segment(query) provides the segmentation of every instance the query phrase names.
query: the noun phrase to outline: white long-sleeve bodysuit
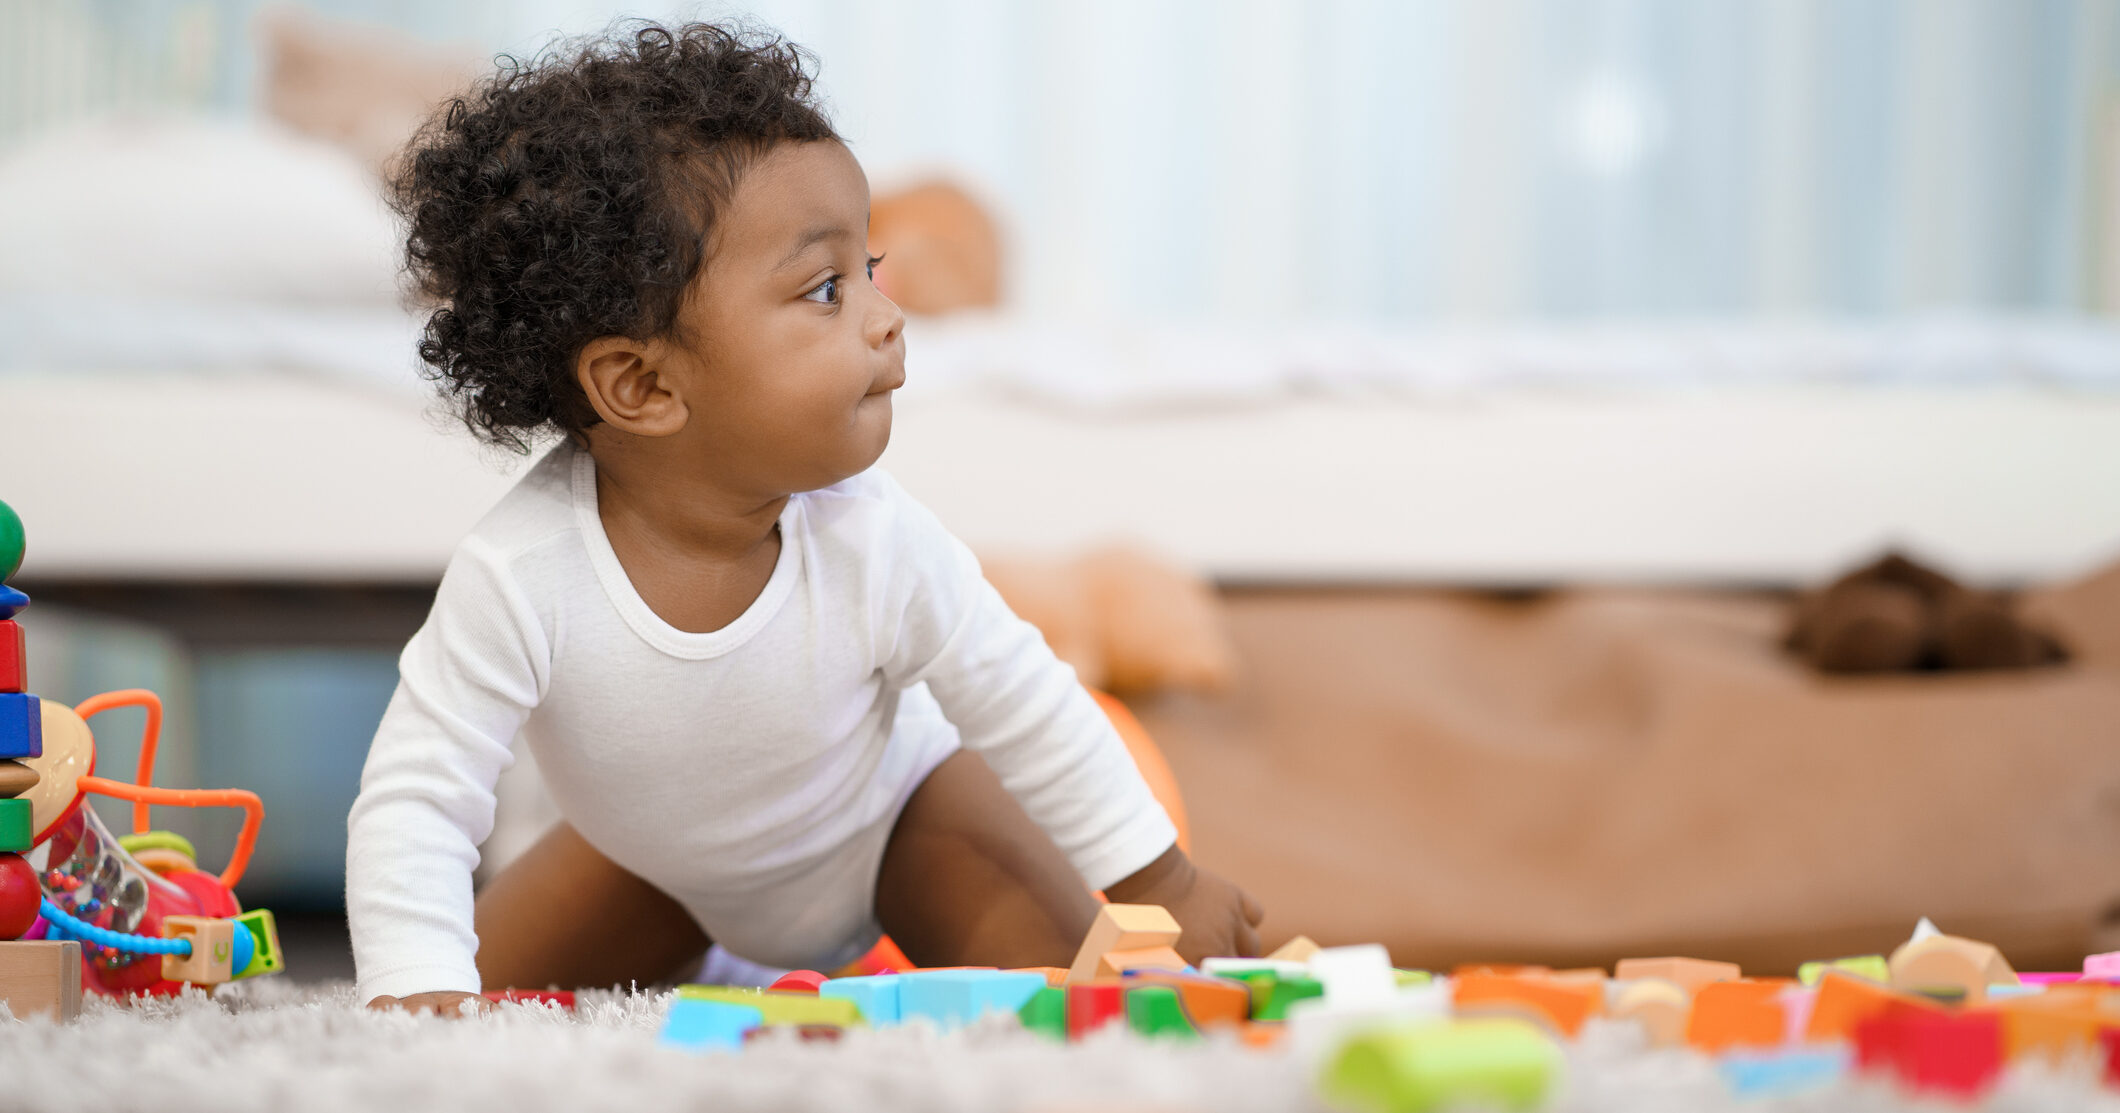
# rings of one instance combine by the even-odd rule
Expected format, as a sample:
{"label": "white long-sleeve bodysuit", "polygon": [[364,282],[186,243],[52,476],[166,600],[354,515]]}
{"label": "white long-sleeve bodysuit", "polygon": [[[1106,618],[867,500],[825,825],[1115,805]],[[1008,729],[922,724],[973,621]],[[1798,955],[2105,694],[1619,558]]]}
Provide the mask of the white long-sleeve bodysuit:
{"label": "white long-sleeve bodysuit", "polygon": [[[495,813],[494,787],[518,735],[531,747],[559,811],[596,849],[679,900],[711,937],[736,954],[768,965],[832,969],[874,944],[873,885],[891,827],[913,789],[960,744],[980,754],[1092,887],[1104,887],[1145,866],[1173,843],[1176,835],[1105,716],[1032,627],[1014,616],[983,578],[970,551],[880,469],[790,499],[779,521],[782,551],[763,593],[732,624],[711,633],[682,632],[659,619],[636,594],[599,524],[593,459],[564,445],[539,462],[463,542],[445,572],[430,618],[403,651],[400,682],[379,727],[349,819],[347,906],[361,997],[477,988],[471,874]],[[554,908],[553,915],[598,915],[594,908]]]}

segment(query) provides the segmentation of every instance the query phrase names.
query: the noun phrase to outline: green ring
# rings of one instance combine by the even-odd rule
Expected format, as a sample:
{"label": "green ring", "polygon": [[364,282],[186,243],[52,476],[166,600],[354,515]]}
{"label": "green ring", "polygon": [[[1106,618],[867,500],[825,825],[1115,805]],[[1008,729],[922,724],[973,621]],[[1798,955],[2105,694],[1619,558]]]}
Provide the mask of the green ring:
{"label": "green ring", "polygon": [[22,853],[31,849],[34,844],[34,829],[33,806],[28,799],[20,797],[0,799],[0,852]]}
{"label": "green ring", "polygon": [[26,548],[26,535],[20,518],[4,501],[0,501],[0,581],[4,581],[14,575],[21,565]]}
{"label": "green ring", "polygon": [[197,854],[193,844],[187,839],[173,832],[162,830],[151,831],[120,836],[118,840],[120,847],[130,854],[135,854],[143,850],[156,849],[166,849],[175,850],[197,862]]}

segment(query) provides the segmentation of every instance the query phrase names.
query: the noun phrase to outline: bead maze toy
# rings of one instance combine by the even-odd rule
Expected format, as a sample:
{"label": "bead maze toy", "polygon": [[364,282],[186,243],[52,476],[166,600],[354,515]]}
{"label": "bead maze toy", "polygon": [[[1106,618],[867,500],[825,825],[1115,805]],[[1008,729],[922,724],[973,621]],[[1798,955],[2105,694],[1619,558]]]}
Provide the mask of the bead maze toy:
{"label": "bead maze toy", "polygon": [[[256,794],[241,790],[175,790],[151,784],[163,712],[158,695],[139,689],[102,693],[73,708],[28,692],[26,638],[15,618],[29,603],[27,595],[3,583],[19,568],[25,544],[20,518],[0,502],[0,996],[18,1016],[35,1011],[62,1021],[75,1016],[83,990],[117,996],[173,994],[189,983],[209,988],[231,980],[278,972],[283,965],[273,916],[266,910],[245,911],[233,894],[254,849],[264,807]],[[188,840],[149,827],[150,807],[154,805],[240,807],[246,816],[229,863],[218,875],[201,870]],[[130,783],[96,775],[96,744],[87,720],[120,707],[140,707],[146,714],[136,778]],[[133,803],[134,832],[115,838],[85,799],[92,793]]]}

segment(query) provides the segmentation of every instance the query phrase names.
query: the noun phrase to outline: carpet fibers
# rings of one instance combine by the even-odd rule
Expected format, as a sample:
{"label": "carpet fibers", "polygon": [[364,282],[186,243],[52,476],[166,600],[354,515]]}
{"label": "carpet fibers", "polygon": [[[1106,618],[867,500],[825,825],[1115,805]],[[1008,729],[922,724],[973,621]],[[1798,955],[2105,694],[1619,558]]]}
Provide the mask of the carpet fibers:
{"label": "carpet fibers", "polygon": [[[804,1042],[778,1031],[735,1055],[695,1055],[658,1046],[656,1039],[669,994],[583,993],[575,1014],[533,1006],[504,1006],[489,1017],[467,1021],[373,1013],[356,1006],[350,983],[304,983],[265,979],[228,986],[212,999],[193,991],[177,999],[122,1006],[91,998],[74,1025],[0,1021],[0,1109],[232,1113],[251,1110],[388,1111],[774,1110],[955,1111],[1192,1111],[1224,1113],[1321,1110],[1302,1064],[1289,1051],[1254,1051],[1220,1038],[1194,1044],[1157,1043],[1113,1031],[1071,1046],[1054,1045],[998,1019],[946,1036],[924,1026],[854,1031],[838,1042]],[[1629,1028],[1595,1023],[1569,1051],[1565,1078],[1546,1108],[1562,1111],[1964,1110],[1962,1105],[1907,1099],[1873,1080],[1844,1081],[1804,1093],[1745,1100],[1734,1097],[1711,1060],[1683,1052],[1644,1052]],[[2005,1111],[2120,1110],[2120,1098],[2100,1088],[2088,1063],[2065,1069],[2014,1069],[1980,1107]]]}

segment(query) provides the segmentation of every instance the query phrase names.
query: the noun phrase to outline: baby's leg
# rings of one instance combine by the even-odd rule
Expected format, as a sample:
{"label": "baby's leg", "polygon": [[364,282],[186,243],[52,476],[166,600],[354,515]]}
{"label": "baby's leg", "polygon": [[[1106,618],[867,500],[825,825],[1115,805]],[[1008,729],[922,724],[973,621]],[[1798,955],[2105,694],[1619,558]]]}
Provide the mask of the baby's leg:
{"label": "baby's leg", "polygon": [[692,973],[697,967],[710,941],[680,904],[660,890],[622,868],[587,843],[570,825],[561,821],[484,887],[475,902],[475,927],[480,943],[476,960],[483,987],[541,989],[554,984],[564,989],[653,983]]}
{"label": "baby's leg", "polygon": [[1058,846],[1028,816],[979,756],[960,750],[936,768],[910,798],[893,829],[879,870],[875,908],[884,930],[914,963],[923,966],[1069,966],[1099,906]]}

